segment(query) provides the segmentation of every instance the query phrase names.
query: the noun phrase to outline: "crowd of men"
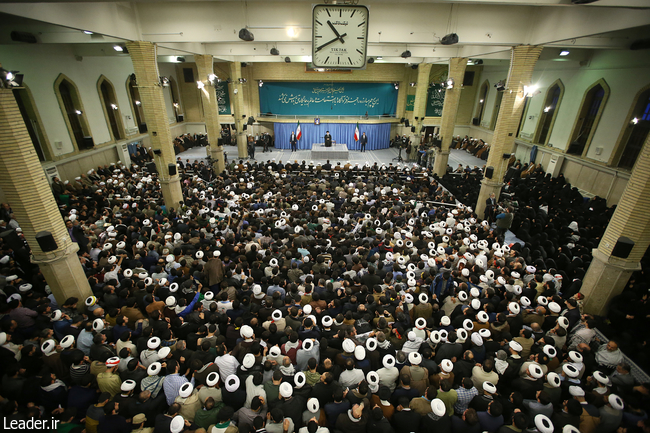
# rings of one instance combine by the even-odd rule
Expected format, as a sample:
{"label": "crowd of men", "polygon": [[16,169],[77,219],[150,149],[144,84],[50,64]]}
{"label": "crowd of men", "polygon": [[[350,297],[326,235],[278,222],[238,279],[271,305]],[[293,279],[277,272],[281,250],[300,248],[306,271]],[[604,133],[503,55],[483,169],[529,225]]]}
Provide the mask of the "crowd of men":
{"label": "crowd of men", "polygon": [[438,180],[416,166],[374,166],[287,164],[263,161],[230,163],[226,171],[208,181],[181,168],[183,200],[176,209],[162,204],[157,176],[117,164],[66,192],[60,208],[92,291],[82,298],[55,299],[38,268],[29,262],[28,245],[2,243],[0,253],[0,396],[5,426],[57,420],[58,424],[45,424],[50,431],[99,433],[146,432],[270,433],[381,432],[549,432],[576,433],[650,432],[646,409],[650,398],[650,384],[638,383],[616,342],[597,339],[598,318],[582,314],[581,280],[590,262],[590,252],[612,214],[601,200],[585,204],[563,180],[548,177],[521,179],[510,184],[506,192],[518,203],[509,227],[522,242],[505,243],[505,230],[499,230],[449,193]]}

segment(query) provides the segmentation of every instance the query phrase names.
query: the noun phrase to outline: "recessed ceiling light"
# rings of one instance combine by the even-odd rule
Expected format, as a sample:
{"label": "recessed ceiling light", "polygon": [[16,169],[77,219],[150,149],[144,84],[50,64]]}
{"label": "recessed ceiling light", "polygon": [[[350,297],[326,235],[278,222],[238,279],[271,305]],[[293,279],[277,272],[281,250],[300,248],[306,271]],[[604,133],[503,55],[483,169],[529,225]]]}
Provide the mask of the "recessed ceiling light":
{"label": "recessed ceiling light", "polygon": [[563,51],[561,51],[559,55],[562,56],[566,56],[570,54],[570,52],[565,50]]}
{"label": "recessed ceiling light", "polygon": [[381,56],[377,56],[376,58],[377,60],[381,60],[384,58]]}
{"label": "recessed ceiling light", "polygon": [[88,35],[92,35],[94,33],[90,31],[84,31],[82,32]]}
{"label": "recessed ceiling light", "polygon": [[113,48],[114,50],[118,52],[122,52],[124,51],[123,47],[119,46],[120,45],[115,45]]}

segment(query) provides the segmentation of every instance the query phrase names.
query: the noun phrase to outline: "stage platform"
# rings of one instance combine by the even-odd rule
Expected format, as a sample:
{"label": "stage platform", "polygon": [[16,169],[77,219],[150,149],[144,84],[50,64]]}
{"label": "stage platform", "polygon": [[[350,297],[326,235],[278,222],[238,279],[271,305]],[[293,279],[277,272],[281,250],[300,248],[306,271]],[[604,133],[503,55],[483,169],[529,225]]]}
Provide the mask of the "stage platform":
{"label": "stage platform", "polygon": [[333,162],[335,160],[349,160],[349,151],[347,145],[338,143],[334,144],[334,142],[331,147],[325,147],[323,143],[313,143],[311,151],[311,160],[329,160]]}

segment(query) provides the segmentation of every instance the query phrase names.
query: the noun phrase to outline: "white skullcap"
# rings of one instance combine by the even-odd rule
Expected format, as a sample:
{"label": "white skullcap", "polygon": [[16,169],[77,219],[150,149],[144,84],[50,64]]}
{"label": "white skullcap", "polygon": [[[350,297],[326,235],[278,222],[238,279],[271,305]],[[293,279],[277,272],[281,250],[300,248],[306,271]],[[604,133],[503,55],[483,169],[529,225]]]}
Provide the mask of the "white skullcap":
{"label": "white skullcap", "polygon": [[412,352],[408,354],[408,359],[411,365],[419,365],[422,361],[422,356],[417,352]]}
{"label": "white skullcap", "polygon": [[121,384],[121,391],[126,392],[133,391],[131,390],[135,389],[136,383],[134,380],[130,379],[128,379]]}
{"label": "white skullcap", "polygon": [[349,353],[353,353],[355,349],[355,343],[350,339],[345,339],[342,344],[342,347],[345,352]]}
{"label": "white skullcap", "polygon": [[147,374],[151,376],[154,376],[159,374],[162,368],[162,366],[160,362],[152,362],[147,369]]}
{"label": "white skullcap", "polygon": [[557,374],[553,372],[549,372],[547,375],[547,382],[554,388],[558,388],[561,384],[561,380],[558,374]]}
{"label": "white skullcap", "polygon": [[255,356],[251,353],[247,353],[244,357],[242,361],[242,364],[244,368],[249,369],[253,367],[255,363]]}
{"label": "white skullcap", "polygon": [[434,414],[437,416],[441,417],[445,415],[446,411],[446,407],[444,403],[441,399],[437,398],[431,401],[431,408]]}
{"label": "white skullcap", "polygon": [[[226,379],[226,383],[225,386],[227,391],[229,392],[233,392],[239,389],[240,384],[240,380],[239,377],[234,374],[230,374]],[[291,385],[284,383],[281,385],[287,385],[291,386]]]}
{"label": "white skullcap", "polygon": [[575,386],[575,385],[569,387],[569,392],[572,396],[577,397],[584,397],[585,395],[585,391],[579,386]]}
{"label": "white skullcap", "polygon": [[290,383],[284,382],[280,385],[279,391],[280,395],[285,398],[289,398],[292,396],[293,392],[293,388]]}
{"label": "white skullcap", "polygon": [[486,382],[483,382],[483,390],[488,393],[493,394],[494,394],[498,391],[497,390],[496,386],[492,383],[488,381],[484,381]]}
{"label": "white skullcap", "polygon": [[170,424],[170,429],[171,433],[179,433],[183,431],[185,427],[185,419],[180,415],[176,415],[172,420]]}
{"label": "white skullcap", "polygon": [[610,394],[608,398],[608,402],[609,402],[613,409],[618,410],[620,411],[624,409],[624,403],[623,401],[618,395],[614,394]]}
{"label": "white skullcap", "polygon": [[395,363],[396,363],[395,359],[393,355],[385,355],[382,362],[384,367],[384,368],[389,369],[395,367]]}
{"label": "white skullcap", "polygon": [[542,378],[544,374],[543,371],[539,365],[535,364],[531,364],[528,369],[530,374],[534,379],[538,379]]}
{"label": "white skullcap", "polygon": [[254,333],[253,329],[248,325],[245,325],[241,327],[240,334],[243,338],[248,339],[253,337]]}
{"label": "white skullcap", "polygon": [[510,341],[509,344],[509,348],[510,348],[517,352],[521,352],[523,349],[523,348],[520,343],[519,343],[515,341]]}
{"label": "white skullcap", "polygon": [[75,340],[74,336],[72,335],[66,335],[60,342],[60,346],[65,349],[71,347]]}
{"label": "white skullcap", "polygon": [[534,419],[534,423],[537,429],[541,433],[553,433],[554,429],[553,423],[551,421],[546,415],[542,414],[537,414]]}

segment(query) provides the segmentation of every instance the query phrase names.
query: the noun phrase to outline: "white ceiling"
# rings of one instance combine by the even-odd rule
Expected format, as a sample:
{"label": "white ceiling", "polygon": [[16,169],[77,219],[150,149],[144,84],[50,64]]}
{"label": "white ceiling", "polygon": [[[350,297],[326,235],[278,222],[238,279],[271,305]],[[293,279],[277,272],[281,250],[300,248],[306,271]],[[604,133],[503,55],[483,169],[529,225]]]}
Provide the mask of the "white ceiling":
{"label": "white ceiling", "polygon": [[[122,40],[149,40],[159,44],[161,55],[205,53],[227,61],[282,61],[288,55],[295,61],[305,61],[311,53],[311,10],[314,2],[310,0],[193,1],[187,0],[172,0],[166,1],[138,0],[134,2],[64,2],[48,1],[42,2],[0,3],[0,45],[12,43],[8,34],[13,30],[26,31],[35,35],[40,43],[72,44],[84,55],[116,55],[110,47]],[[480,58],[485,61],[509,59],[509,48],[520,44],[545,45],[544,56],[556,57],[561,49],[570,48],[575,62],[589,57],[590,51],[606,49],[626,50],[632,42],[650,36],[650,0],[603,0],[587,5],[571,5],[569,0],[411,0],[404,2],[375,0],[361,3],[369,7],[370,13],[368,56],[383,56],[382,62],[418,63],[423,62],[446,63],[450,57]],[[460,43],[452,46],[440,45],[440,38],[451,31],[458,34]],[[255,42],[243,42],[238,37],[238,30],[247,26],[255,36]],[[402,59],[399,54],[408,49],[413,54],[410,59]],[[277,47],[281,56],[270,56],[269,49]],[[295,36],[288,35],[287,27],[294,28]],[[94,35],[86,35],[81,30],[94,31]]]}

